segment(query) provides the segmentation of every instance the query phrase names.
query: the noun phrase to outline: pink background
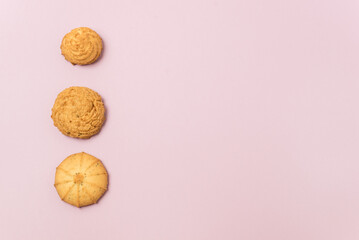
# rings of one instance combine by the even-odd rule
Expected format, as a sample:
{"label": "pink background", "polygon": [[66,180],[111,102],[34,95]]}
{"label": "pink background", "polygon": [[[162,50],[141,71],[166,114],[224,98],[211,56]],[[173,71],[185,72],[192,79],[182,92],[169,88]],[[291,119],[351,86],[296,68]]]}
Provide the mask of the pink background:
{"label": "pink background", "polygon": [[[152,0],[93,1],[89,0],[43,1],[4,1],[0,2],[0,95],[1,123],[0,198],[0,239],[53,239],[198,240],[358,240],[359,233],[359,2],[351,0]],[[79,209],[60,201],[53,185],[56,166],[68,155],[83,151],[102,159],[110,175],[109,190],[97,205]],[[105,101],[108,118],[100,134],[88,140],[78,140],[63,136],[54,126],[50,117],[52,105],[58,93],[68,86],[87,86],[99,92]],[[63,59],[59,48],[63,35],[78,26],[90,26],[103,37],[105,48],[102,60],[90,66],[73,66]]]}

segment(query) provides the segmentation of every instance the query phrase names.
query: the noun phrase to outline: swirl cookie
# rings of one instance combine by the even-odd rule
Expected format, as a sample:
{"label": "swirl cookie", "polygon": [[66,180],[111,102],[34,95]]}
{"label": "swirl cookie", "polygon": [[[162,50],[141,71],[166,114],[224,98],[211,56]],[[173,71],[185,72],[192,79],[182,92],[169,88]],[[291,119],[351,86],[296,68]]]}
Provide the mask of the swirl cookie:
{"label": "swirl cookie", "polygon": [[85,87],[71,87],[62,91],[57,97],[53,106],[51,118],[53,119],[54,124],[63,134],[71,137],[84,139],[89,138],[99,132],[105,120],[105,109],[101,97],[97,92]]}
{"label": "swirl cookie", "polygon": [[61,164],[56,168],[55,181],[54,185],[60,198],[64,201],[76,207],[82,207],[96,203],[107,190],[108,182],[108,175],[104,166],[100,160],[89,154],[83,152],[71,155],[61,162]]}
{"label": "swirl cookie", "polygon": [[61,46],[62,55],[64,56],[66,60],[70,62],[74,65],[85,65],[90,64],[96,61],[99,57],[102,51],[103,47],[101,38],[96,32],[89,28],[85,27],[80,27],[72,30],[72,31],[65,35],[62,41]]}

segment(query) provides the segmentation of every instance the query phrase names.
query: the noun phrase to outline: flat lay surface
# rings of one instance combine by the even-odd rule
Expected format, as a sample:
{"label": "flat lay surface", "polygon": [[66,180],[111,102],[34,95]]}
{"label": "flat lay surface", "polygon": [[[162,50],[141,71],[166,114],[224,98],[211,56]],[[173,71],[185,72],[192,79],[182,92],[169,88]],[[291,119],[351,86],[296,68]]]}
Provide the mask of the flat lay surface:
{"label": "flat lay surface", "polygon": [[[0,4],[0,94],[1,124],[0,197],[0,239],[52,239],[197,240],[339,240],[359,240],[359,30],[359,2],[352,0],[208,0],[154,0],[88,1],[2,0]],[[84,151],[101,160],[109,175],[108,190],[96,205],[78,208],[61,201],[54,186],[56,168],[68,155]],[[64,136],[52,123],[51,110],[57,95],[69,86],[85,86],[101,94],[106,108],[106,119],[100,133],[89,139],[77,139]],[[72,66],[61,54],[60,45],[65,34],[78,27],[90,27],[103,38],[103,54],[96,63],[85,66]]]}

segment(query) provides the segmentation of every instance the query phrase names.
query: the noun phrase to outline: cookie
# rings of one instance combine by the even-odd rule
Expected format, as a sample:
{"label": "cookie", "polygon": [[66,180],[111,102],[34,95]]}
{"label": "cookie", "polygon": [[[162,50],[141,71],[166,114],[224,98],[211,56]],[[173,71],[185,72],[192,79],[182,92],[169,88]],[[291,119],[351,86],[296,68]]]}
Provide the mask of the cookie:
{"label": "cookie", "polygon": [[84,139],[89,138],[99,132],[105,120],[105,110],[103,102],[100,95],[96,92],[86,87],[71,87],[62,91],[57,97],[53,106],[51,118],[53,119],[54,124],[63,134],[71,137]]}
{"label": "cookie", "polygon": [[102,40],[100,36],[96,32],[89,28],[85,27],[80,27],[74,29],[70,32],[65,35],[62,41],[61,46],[61,51],[66,60],[70,62],[74,65],[85,65],[93,63],[98,59],[101,54],[103,47]]}
{"label": "cookie", "polygon": [[56,169],[55,179],[55,183],[54,185],[60,198],[64,201],[76,207],[82,207],[96,203],[107,190],[108,182],[108,175],[104,166],[100,160],[89,154],[82,152],[68,156],[65,160],[64,159]]}

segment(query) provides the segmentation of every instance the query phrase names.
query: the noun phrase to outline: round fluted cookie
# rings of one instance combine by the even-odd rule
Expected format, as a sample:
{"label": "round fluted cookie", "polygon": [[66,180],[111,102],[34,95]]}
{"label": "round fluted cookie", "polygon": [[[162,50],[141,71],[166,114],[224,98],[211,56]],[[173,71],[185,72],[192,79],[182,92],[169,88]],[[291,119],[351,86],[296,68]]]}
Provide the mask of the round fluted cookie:
{"label": "round fluted cookie", "polygon": [[108,175],[104,166],[100,160],[89,154],[82,152],[68,156],[56,169],[55,180],[54,185],[61,199],[66,202],[77,207],[82,207],[96,203],[107,190],[108,182]]}
{"label": "round fluted cookie", "polygon": [[65,35],[62,41],[61,46],[61,51],[66,60],[70,62],[74,65],[85,65],[90,64],[94,62],[98,59],[101,54],[103,48],[102,41],[101,37],[93,30],[89,28],[85,27],[80,27],[74,29],[70,32]]}
{"label": "round fluted cookie", "polygon": [[99,132],[105,120],[105,110],[103,102],[100,95],[96,92],[86,87],[71,87],[62,91],[57,97],[53,106],[51,116],[54,122],[54,125],[65,135],[76,138],[82,138],[84,139],[89,138]]}

